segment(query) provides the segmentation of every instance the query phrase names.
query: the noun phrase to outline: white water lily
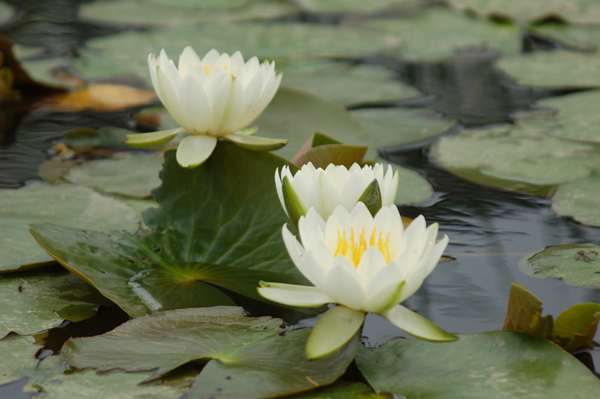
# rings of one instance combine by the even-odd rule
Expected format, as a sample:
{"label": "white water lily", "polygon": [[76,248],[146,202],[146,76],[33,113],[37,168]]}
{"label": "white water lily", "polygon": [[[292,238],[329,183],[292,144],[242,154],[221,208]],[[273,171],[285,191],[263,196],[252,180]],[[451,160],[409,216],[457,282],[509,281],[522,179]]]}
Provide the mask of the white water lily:
{"label": "white water lily", "polygon": [[270,139],[251,136],[257,129],[243,129],[256,119],[273,98],[280,84],[282,75],[275,72],[275,62],[260,64],[257,58],[253,57],[246,62],[239,51],[230,56],[212,49],[201,59],[189,45],[180,55],[178,68],[162,49],[158,58],[150,53],[148,60],[151,78],[155,91],[165,107],[182,128],[158,132],[128,136],[128,144],[138,147],[159,145],[167,142],[181,132],[190,134],[180,142],[177,151],[177,160],[183,167],[193,167],[199,165],[209,157],[217,143],[218,138],[227,139],[243,147],[255,150],[271,150],[283,146],[288,140]]}
{"label": "white water lily", "polygon": [[[275,182],[278,195],[284,209],[290,218],[295,222],[298,217],[305,215],[309,208],[313,208],[325,219],[332,214],[339,204],[350,211],[363,195],[373,181],[378,182],[380,203],[377,207],[393,205],[397,192],[399,180],[399,174],[393,171],[391,166],[385,167],[380,164],[376,164],[372,167],[368,165],[361,167],[356,162],[348,169],[344,166],[328,165],[326,169],[316,168],[309,161],[293,176],[288,166],[284,166],[281,171],[277,170],[275,174]],[[289,200],[294,197],[296,201]]]}
{"label": "white water lily", "polygon": [[343,346],[360,328],[367,312],[377,313],[405,331],[420,338],[435,341],[446,341],[458,339],[454,335],[444,331],[429,321],[399,304],[416,292],[437,264],[448,243],[447,235],[436,243],[438,225],[434,224],[426,228],[425,218],[418,216],[405,231],[398,210],[395,206],[383,206],[374,218],[363,202],[358,202],[350,212],[341,205],[337,207],[326,222],[313,207],[308,211],[306,217],[299,218],[298,229],[301,242],[284,226],[282,232],[285,245],[296,267],[314,286],[303,286],[287,284],[262,282],[258,292],[265,298],[288,306],[315,307],[330,303],[339,304],[326,312],[316,325],[307,343],[307,357],[318,358],[329,354]]}

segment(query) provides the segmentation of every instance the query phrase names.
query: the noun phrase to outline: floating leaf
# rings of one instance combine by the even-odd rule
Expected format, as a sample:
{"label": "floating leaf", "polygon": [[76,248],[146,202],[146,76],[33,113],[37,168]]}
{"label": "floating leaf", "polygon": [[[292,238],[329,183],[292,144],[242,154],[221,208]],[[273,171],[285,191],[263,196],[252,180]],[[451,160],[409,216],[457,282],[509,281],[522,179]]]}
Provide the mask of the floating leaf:
{"label": "floating leaf", "polygon": [[28,233],[28,223],[56,222],[68,226],[101,230],[106,229],[123,229],[134,231],[138,228],[139,221],[134,211],[126,205],[118,200],[101,195],[85,187],[64,184],[55,186],[43,185],[30,185],[17,190],[9,189],[0,189],[0,273],[17,270],[23,265],[20,270],[45,265],[52,261],[51,257],[46,254],[35,242]]}
{"label": "floating leaf", "polygon": [[366,126],[374,140],[378,148],[382,148],[398,146],[419,142],[432,138],[448,131],[456,122],[448,119],[442,118],[439,113],[426,109],[386,108],[388,109],[361,109],[352,111],[352,114],[356,117]]}
{"label": "floating leaf", "polygon": [[53,95],[45,100],[53,111],[64,112],[79,112],[89,110],[93,110],[103,112],[108,112],[122,110],[147,105],[157,101],[156,93],[152,90],[144,90],[122,85],[94,83],[90,83],[74,91]]}
{"label": "floating leaf", "polygon": [[520,54],[520,35],[518,26],[503,24],[497,24],[487,20],[460,13],[441,7],[433,7],[408,18],[394,19],[373,19],[364,25],[370,28],[376,29],[391,35],[402,41],[397,51],[403,58],[420,60],[448,58],[456,54],[461,48],[488,47],[506,54]]}
{"label": "floating leaf", "polygon": [[366,65],[350,66],[337,64],[333,64],[326,67],[302,71],[301,73],[292,71],[288,72],[284,70],[284,84],[289,87],[305,90],[345,106],[370,102],[397,101],[422,95],[417,89],[395,79],[390,71],[381,67]]}
{"label": "floating leaf", "polygon": [[155,370],[149,380],[159,378],[178,367],[194,360],[210,360],[197,378],[187,397],[192,398],[215,397],[231,397],[258,398],[282,396],[311,389],[334,382],[346,369],[354,357],[358,346],[358,335],[342,349],[331,356],[315,361],[306,360],[304,350],[309,330],[283,331],[278,327],[283,321],[267,317],[257,318],[244,317],[240,308],[228,307],[215,307],[200,309],[185,309],[152,315],[130,321],[101,336],[86,338],[72,339],[65,344],[61,353],[67,363],[78,368],[95,368],[101,370],[120,368],[128,371]]}
{"label": "floating leaf", "polygon": [[11,336],[0,340],[0,371],[0,385],[27,378],[34,373],[35,368],[38,362],[34,357],[35,353],[41,348],[39,345],[34,344],[34,338],[30,337],[15,336]]}
{"label": "floating leaf", "polygon": [[548,23],[546,24],[539,24],[528,28],[529,31],[541,36],[579,50],[588,51],[592,51],[597,50],[600,45],[600,25],[582,25],[566,24]]}
{"label": "floating leaf", "polygon": [[137,236],[125,232],[108,234],[38,224],[33,227],[32,233],[40,245],[74,273],[90,282],[134,318],[160,310],[233,304],[231,300],[214,285],[260,300],[257,290],[259,280],[293,283],[306,283],[289,258],[281,237],[281,226],[288,220],[278,200],[273,178],[276,169],[288,163],[273,154],[248,151],[227,142],[220,142],[211,157],[196,169],[183,169],[177,164],[174,151],[167,151],[164,169],[160,174],[164,184],[152,192],[160,207],[144,211],[144,221],[151,230]]}
{"label": "floating leaf", "polygon": [[446,343],[431,343],[420,340],[396,339],[377,349],[360,348],[356,359],[359,369],[376,392],[388,392],[414,399],[446,399],[450,398],[473,399],[487,398],[492,399],[512,399],[517,397],[521,399],[575,397],[583,399],[596,398],[600,388],[600,382],[594,374],[577,360],[550,342],[527,334],[511,331],[494,331],[483,333],[461,335],[458,341]]}
{"label": "floating leaf", "polygon": [[493,1],[485,0],[448,0],[449,4],[461,10],[467,10],[476,12],[482,15],[502,17],[511,19],[522,22],[532,22],[557,18],[577,23],[600,23],[600,5],[593,0],[555,0],[551,1],[543,0],[530,0],[526,1],[514,0],[497,0]]}
{"label": "floating leaf", "polygon": [[163,153],[151,153],[91,161],[71,169],[65,179],[71,182],[89,187],[98,191],[140,198],[146,198],[151,196],[150,191],[161,184],[158,173],[162,169]]}
{"label": "floating leaf", "polygon": [[588,87],[595,88],[600,87],[600,69],[596,68],[600,60],[600,53],[583,53],[564,51],[554,51],[550,52],[536,52],[532,54],[504,57],[499,60],[497,66],[509,75],[515,78],[521,86],[551,87]]}
{"label": "floating leaf", "polygon": [[96,290],[69,272],[64,270],[38,272],[34,274],[4,275],[0,276],[0,339],[10,332],[22,334],[31,334],[60,325],[64,320],[79,321],[95,315],[99,305],[111,305],[112,303],[105,298]]}
{"label": "floating leaf", "polygon": [[600,320],[600,304],[594,303],[576,304],[565,311],[556,319],[554,327],[554,341],[563,347],[567,352],[574,352],[592,347],[592,343]]}
{"label": "floating leaf", "polygon": [[63,181],[64,177],[68,174],[70,169],[76,165],[76,161],[67,161],[60,159],[52,159],[44,161],[39,167],[38,170],[39,177],[46,182],[52,184]]}
{"label": "floating leaf", "polygon": [[70,148],[76,150],[86,150],[96,148],[106,148],[129,149],[131,148],[122,143],[127,140],[127,135],[134,133],[129,130],[111,127],[106,127],[96,130],[86,127],[74,128],[63,133],[63,137],[66,145]]}
{"label": "floating leaf", "polygon": [[367,2],[360,0],[306,0],[298,3],[306,10],[320,12],[345,12],[360,13],[378,11],[383,11],[388,8],[395,9],[406,9],[411,10],[421,5],[418,0],[372,0]]}
{"label": "floating leaf", "polygon": [[552,207],[555,212],[562,216],[568,216],[572,217],[583,224],[593,226],[600,226],[600,208],[598,205],[598,198],[600,198],[600,169],[595,169],[590,175],[567,183],[559,187],[552,200]]}
{"label": "floating leaf", "polygon": [[342,106],[302,90],[280,87],[272,102],[253,124],[259,126],[259,134],[264,137],[289,139],[288,145],[274,152],[290,160],[299,151],[304,143],[316,132],[320,132],[334,139],[347,145],[358,146],[369,146],[371,151],[367,153],[367,158],[375,156],[375,147],[367,129],[349,112]]}
{"label": "floating leaf", "polygon": [[565,245],[550,246],[539,252],[526,256],[519,261],[519,269],[527,275],[539,278],[562,278],[567,284],[591,288],[600,288],[600,258],[598,255],[600,251],[600,247],[589,244],[569,244]]}
{"label": "floating leaf", "polygon": [[543,124],[532,121],[527,121],[513,126],[503,126],[485,130],[476,130],[464,131],[452,136],[443,137],[432,146],[431,152],[433,156],[442,166],[458,176],[483,185],[540,196],[549,196],[557,185],[589,174],[600,162],[600,156],[592,145],[577,143],[545,135],[547,129]]}
{"label": "floating leaf", "polygon": [[519,331],[543,338],[548,339],[552,339],[554,319],[551,315],[542,317],[542,303],[536,296],[519,284],[513,283],[511,287],[506,318],[504,323],[503,330],[510,330]]}
{"label": "floating leaf", "polygon": [[292,396],[288,399],[384,399],[382,396],[375,394],[367,384],[360,382],[355,382],[351,383],[342,381],[339,381],[329,386],[321,388],[319,388],[313,391]]}

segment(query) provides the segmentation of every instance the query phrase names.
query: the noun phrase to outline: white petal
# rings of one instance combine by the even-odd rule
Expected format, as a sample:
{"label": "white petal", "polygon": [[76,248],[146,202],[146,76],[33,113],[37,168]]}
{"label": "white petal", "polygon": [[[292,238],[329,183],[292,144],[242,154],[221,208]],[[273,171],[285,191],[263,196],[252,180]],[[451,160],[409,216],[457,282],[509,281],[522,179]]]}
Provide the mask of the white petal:
{"label": "white petal", "polygon": [[158,61],[156,58],[155,54],[151,53],[148,57],[148,62],[150,75],[152,84],[156,93],[161,101],[162,102],[162,98],[159,87],[157,79]]}
{"label": "white petal", "polygon": [[211,116],[211,106],[207,94],[202,86],[193,75],[187,75],[182,81],[180,89],[180,99],[183,111],[189,124],[187,127],[189,133],[196,133],[205,134],[208,129]]}
{"label": "white petal", "polygon": [[180,75],[182,78],[189,74],[196,66],[200,65],[201,61],[197,54],[191,46],[187,46],[183,51],[180,57],[178,66]]}
{"label": "white petal", "polygon": [[244,60],[242,55],[240,51],[236,51],[231,57],[231,65],[232,71],[237,68],[243,68],[244,66]]}
{"label": "white petal", "polygon": [[184,138],[179,144],[176,155],[177,160],[180,165],[184,167],[195,167],[203,163],[212,153],[217,143],[217,139],[215,137],[206,135],[192,135]]}
{"label": "white petal", "polygon": [[[364,282],[367,288],[367,294],[377,289],[377,286],[371,286],[374,284],[385,283],[385,281],[377,282],[378,281],[373,282],[373,279],[376,279],[382,269],[388,269],[386,261],[380,250],[376,247],[369,247],[362,256],[362,257],[356,269],[359,275]],[[401,281],[402,277],[400,274],[397,281]]]}
{"label": "white petal", "polygon": [[212,108],[211,119],[209,130],[210,134],[218,135],[224,132],[222,128],[226,122],[226,118],[230,109],[232,100],[233,79],[227,74],[224,73],[225,77],[217,83],[218,82],[213,82],[210,87],[211,93],[211,104]]}
{"label": "white petal", "polygon": [[215,49],[211,49],[203,58],[202,60],[202,64],[206,64],[212,67],[217,61],[220,57],[220,53]]}
{"label": "white petal", "polygon": [[167,76],[162,67],[159,66],[157,77],[157,82],[161,96],[162,101],[165,107],[177,122],[182,126],[187,128],[190,125],[184,115],[179,97],[179,93],[175,90],[180,86],[174,87],[171,82],[171,81]]}
{"label": "white petal", "polygon": [[[326,286],[320,288],[330,296],[338,303],[355,310],[363,310],[366,299],[364,289],[361,281],[355,269],[347,264],[341,263],[336,263],[331,269],[326,278]],[[339,257],[336,261],[341,259]]]}
{"label": "white petal", "polygon": [[335,186],[322,170],[314,176],[311,182],[311,189],[310,196],[307,203],[315,207],[318,213],[322,215],[325,218],[332,214],[336,206],[341,203],[340,195]]}
{"label": "white petal", "polygon": [[316,307],[333,302],[332,298],[325,294],[315,287],[295,285],[285,284],[263,283],[263,287],[258,288],[258,291],[261,296],[274,302],[290,306],[307,307]]}

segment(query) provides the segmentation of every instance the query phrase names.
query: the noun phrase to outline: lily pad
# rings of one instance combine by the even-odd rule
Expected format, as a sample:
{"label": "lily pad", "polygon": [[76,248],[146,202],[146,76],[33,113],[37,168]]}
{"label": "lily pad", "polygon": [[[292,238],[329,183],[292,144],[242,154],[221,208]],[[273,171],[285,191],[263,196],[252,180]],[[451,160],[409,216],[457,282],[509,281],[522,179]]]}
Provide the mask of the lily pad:
{"label": "lily pad", "polygon": [[559,139],[545,134],[548,129],[541,123],[533,121],[526,121],[512,126],[502,126],[490,129],[464,131],[452,136],[443,137],[432,146],[431,154],[442,166],[458,176],[477,183],[497,188],[545,197],[551,195],[557,185],[588,175],[600,162],[600,156],[592,145]]}
{"label": "lily pad", "polygon": [[288,220],[278,200],[273,178],[275,169],[287,164],[295,170],[294,166],[274,154],[248,151],[227,142],[220,142],[211,156],[203,165],[193,169],[182,169],[176,161],[174,150],[165,153],[165,166],[161,173],[162,185],[152,192],[160,207],[144,211],[143,218],[150,230],[138,236],[125,232],[107,234],[36,223],[32,228],[32,233],[39,244],[67,268],[93,285],[134,318],[160,310],[233,304],[215,285],[261,301],[256,289],[260,280],[307,284],[293,264],[282,241],[281,228]]}
{"label": "lily pad", "polygon": [[344,12],[361,13],[379,11],[390,8],[406,8],[410,9],[421,5],[418,0],[373,0],[369,1],[355,0],[304,0],[299,3],[303,9],[319,12]]}
{"label": "lily pad", "polygon": [[312,389],[330,384],[342,375],[355,356],[358,345],[358,335],[346,346],[334,354],[320,360],[310,361],[305,357],[305,345],[310,330],[299,330],[283,332],[279,327],[283,320],[267,318],[244,318],[242,309],[233,307],[214,307],[202,309],[185,309],[148,316],[130,321],[101,336],[69,340],[63,347],[61,354],[66,363],[78,368],[95,368],[99,370],[109,370],[118,368],[128,371],[143,371],[156,370],[148,380],[160,378],[176,368],[194,360],[209,360],[187,395],[188,398],[225,397],[263,398],[287,395]]}
{"label": "lily pad", "polygon": [[65,320],[80,321],[95,315],[99,305],[111,305],[112,303],[105,298],[96,290],[69,272],[64,270],[39,272],[34,274],[4,275],[0,277],[0,338],[11,332],[22,334],[32,334],[42,330],[57,327]]}
{"label": "lily pad", "polygon": [[541,120],[548,126],[547,133],[553,136],[559,137],[571,140],[600,144],[600,116],[598,112],[598,105],[600,102],[600,91],[587,91],[589,92],[578,93],[544,100],[537,103],[541,106],[547,106],[557,109],[557,115],[542,115],[540,118],[540,113],[522,113],[520,119],[525,120],[528,118]]}
{"label": "lily pad", "polygon": [[374,140],[378,148],[394,147],[423,141],[439,135],[448,131],[451,127],[455,125],[455,121],[443,118],[440,114],[432,110],[424,109],[388,108],[384,109],[360,109],[351,112],[356,117],[366,126]]}
{"label": "lily pad", "polygon": [[518,26],[503,24],[497,24],[487,20],[456,12],[443,7],[433,7],[413,16],[397,19],[375,19],[364,24],[367,27],[379,30],[402,41],[396,52],[404,58],[416,60],[448,58],[456,54],[458,49],[473,47],[489,47],[505,54],[520,54],[520,35]]}
{"label": "lily pad", "polygon": [[542,303],[536,296],[521,285],[517,283],[513,283],[511,287],[506,318],[504,323],[503,330],[508,330],[519,331],[542,338],[551,339],[553,334],[554,322],[553,316],[549,315],[542,317]]}
{"label": "lily pad", "polygon": [[33,337],[11,336],[0,340],[0,385],[27,378],[33,373],[38,361],[33,357],[42,346],[34,344],[35,339]]}
{"label": "lily pad", "polygon": [[600,198],[600,170],[596,169],[590,175],[580,179],[574,180],[559,187],[552,200],[552,207],[555,212],[562,216],[569,216],[581,223],[585,225],[596,226],[600,227],[600,208],[598,205],[598,198]]}
{"label": "lily pad", "polygon": [[511,56],[501,58],[497,64],[500,69],[517,80],[520,85],[525,86],[552,87],[586,87],[595,88],[600,87],[600,69],[596,67],[600,62],[600,53],[583,53],[563,51],[554,51],[550,52],[536,52],[532,54]]}
{"label": "lily pad", "polygon": [[461,335],[458,341],[440,344],[417,340],[396,339],[379,349],[360,348],[356,360],[359,368],[369,383],[377,393],[390,392],[413,399],[481,399],[511,399],[515,398],[526,399],[573,397],[584,399],[596,398],[600,388],[600,382],[594,374],[576,359],[549,341],[523,333],[512,331],[494,331],[482,333]]}
{"label": "lily pad", "polygon": [[132,73],[144,78],[149,82],[147,59],[149,53],[157,53],[164,47],[170,57],[177,59],[184,47],[190,45],[202,56],[212,48],[231,54],[239,50],[247,59],[255,55],[261,59],[277,60],[288,58],[296,59],[308,56],[357,56],[370,54],[388,49],[396,45],[398,41],[392,37],[377,31],[339,26],[312,25],[297,23],[280,23],[240,22],[229,24],[210,23],[192,26],[180,25],[173,27],[141,32],[129,32],[114,36],[96,39],[90,42],[95,51],[88,51],[85,56],[75,61],[75,66],[88,76],[94,78],[121,74]]}
{"label": "lily pad", "polygon": [[160,185],[159,172],[162,168],[163,153],[151,153],[91,161],[85,164],[72,168],[64,179],[71,182],[89,187],[98,191],[138,198],[148,198],[152,189]]}
{"label": "lily pad", "polygon": [[329,100],[346,106],[371,102],[396,101],[421,96],[420,91],[394,78],[390,71],[381,67],[365,65],[351,66],[334,64],[328,67],[310,70],[302,73],[284,72],[284,84],[289,87],[297,88],[311,92]]}
{"label": "lily pad", "polygon": [[550,246],[541,251],[526,256],[519,261],[519,269],[524,273],[530,276],[538,278],[561,278],[568,284],[578,286],[592,288],[600,288],[600,258],[598,254],[600,251],[600,247],[589,244],[568,244],[566,245]]}
{"label": "lily pad", "polygon": [[288,145],[274,152],[287,159],[292,159],[306,141],[316,132],[321,132],[340,142],[349,145],[370,147],[366,155],[367,159],[372,159],[376,156],[375,146],[366,128],[349,112],[343,106],[302,90],[284,87],[280,87],[272,102],[253,124],[259,127],[258,134],[265,137],[285,139],[289,139]]}
{"label": "lily pad", "polygon": [[63,133],[64,140],[67,147],[76,150],[84,150],[96,148],[106,148],[129,149],[132,148],[122,143],[127,140],[127,135],[135,133],[129,130],[111,127],[106,127],[96,130],[86,127],[80,127],[78,128],[72,129]]}
{"label": "lily pad", "polygon": [[530,0],[526,1],[514,0],[447,0],[449,4],[461,10],[465,10],[474,11],[482,15],[503,17],[512,19],[521,22],[532,22],[556,18],[562,19],[570,22],[590,24],[600,23],[600,4],[593,0]]}
{"label": "lily pad", "polygon": [[98,230],[111,229],[136,231],[140,222],[135,212],[125,204],[115,199],[104,196],[84,187],[67,184],[53,186],[47,185],[30,185],[17,190],[9,189],[0,189],[0,273],[42,266],[52,262],[52,258],[38,246],[28,233],[28,223],[56,222],[66,226],[97,229]]}
{"label": "lily pad", "polygon": [[550,23],[546,24],[540,24],[529,28],[529,31],[558,42],[578,50],[589,51],[597,50],[600,45],[600,25],[585,25],[563,24]]}

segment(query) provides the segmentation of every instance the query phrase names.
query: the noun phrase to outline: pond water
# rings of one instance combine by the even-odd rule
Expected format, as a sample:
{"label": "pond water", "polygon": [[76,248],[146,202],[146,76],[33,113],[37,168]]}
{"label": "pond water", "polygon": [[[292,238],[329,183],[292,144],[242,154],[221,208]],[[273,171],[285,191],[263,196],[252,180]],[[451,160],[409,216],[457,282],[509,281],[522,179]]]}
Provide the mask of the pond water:
{"label": "pond water", "polygon": [[[405,305],[447,330],[456,333],[470,333],[501,329],[504,322],[511,282],[519,282],[542,300],[545,314],[557,315],[572,305],[587,302],[600,302],[600,290],[582,288],[569,285],[558,279],[537,279],[523,274],[517,266],[520,259],[547,246],[574,243],[600,244],[600,229],[585,226],[558,215],[550,208],[551,200],[484,187],[464,180],[446,171],[429,156],[428,148],[436,138],[404,146],[379,150],[382,157],[418,172],[430,182],[435,191],[433,197],[420,205],[399,207],[402,216],[413,217],[423,213],[428,223],[439,222],[441,233],[449,235],[450,243],[445,254],[453,259],[440,263],[418,292],[407,300]],[[391,57],[370,56],[363,58],[350,57],[340,61],[383,66],[394,72],[398,79],[420,90],[424,95],[416,99],[358,104],[352,108],[410,107],[432,109],[458,121],[466,128],[512,122],[514,112],[536,109],[535,100],[572,93],[580,88],[553,89],[518,86],[513,79],[494,67],[500,55],[487,49],[469,49],[454,59],[441,62],[417,62]],[[17,107],[5,107],[0,110],[0,188],[15,188],[39,179],[36,168],[53,153],[51,148],[66,130],[81,126],[97,129],[106,126],[135,127],[130,115],[134,110],[111,113],[93,111],[77,113],[27,112]],[[115,33],[127,29],[125,25],[112,27],[98,23],[90,32],[90,25],[66,24],[67,30],[59,32],[53,40],[45,39],[47,54],[60,53],[91,37]],[[378,316],[369,314],[363,332],[367,345],[375,346],[393,337],[411,337]],[[561,46],[532,36],[524,36],[523,51],[554,50]],[[0,398],[19,398],[22,383],[16,382],[0,388]],[[337,23],[342,16],[326,15],[319,18],[306,14],[299,19],[303,22],[318,23]],[[10,26],[3,31],[18,38],[23,37],[27,31]],[[69,334],[53,333],[58,344],[47,343],[55,351]],[[293,328],[315,325],[316,319],[310,318],[298,322]],[[596,364],[600,365],[600,349],[588,350]],[[114,318],[118,324],[126,319],[118,311]],[[79,2],[63,3],[67,8],[79,6]],[[98,326],[83,328],[99,333]],[[81,28],[87,32],[87,36],[81,37]],[[107,314],[96,316],[101,321]],[[86,335],[80,331],[70,335]]]}

